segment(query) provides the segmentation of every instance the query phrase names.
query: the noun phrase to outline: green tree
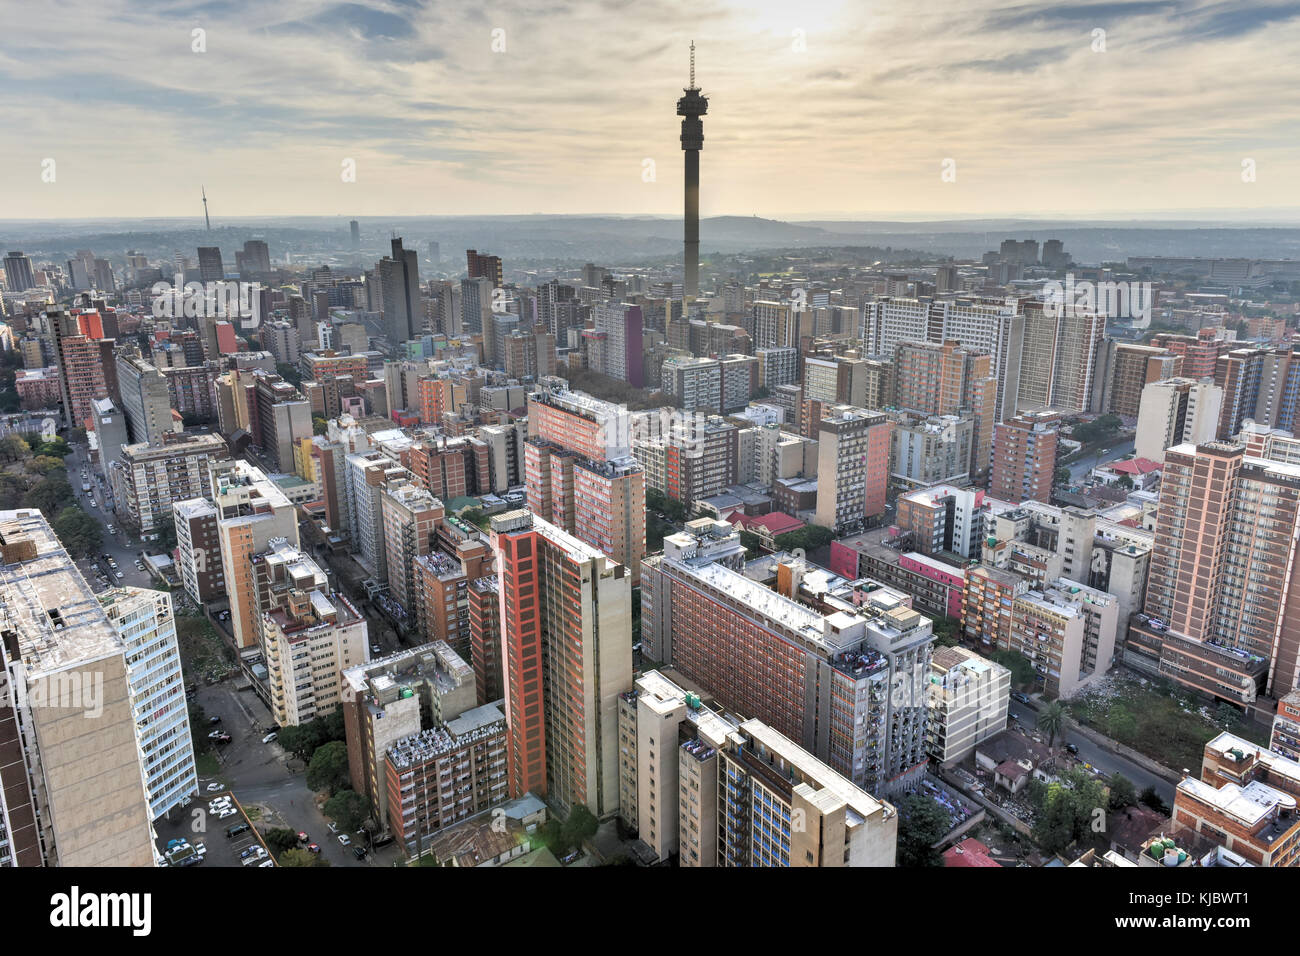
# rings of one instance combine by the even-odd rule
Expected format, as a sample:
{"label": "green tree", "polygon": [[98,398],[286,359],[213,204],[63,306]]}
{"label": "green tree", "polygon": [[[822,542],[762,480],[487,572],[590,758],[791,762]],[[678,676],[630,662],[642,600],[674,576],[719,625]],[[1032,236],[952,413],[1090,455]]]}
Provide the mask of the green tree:
{"label": "green tree", "polygon": [[312,420],[313,424],[313,434],[318,436],[326,434],[328,429],[328,423],[325,418],[318,416],[313,416]]}
{"label": "green tree", "polygon": [[280,855],[277,862],[282,867],[327,867],[331,864],[321,854],[313,853],[305,849],[288,849]]}
{"label": "green tree", "polygon": [[740,542],[746,549],[746,557],[750,559],[758,557],[761,553],[762,543],[760,537],[755,533],[741,528],[740,535]]}
{"label": "green tree", "polygon": [[25,462],[24,469],[30,473],[41,475],[47,475],[54,471],[61,471],[66,478],[66,468],[62,459],[56,456],[46,455],[38,455]]}
{"label": "green tree", "polygon": [[1049,749],[1053,749],[1057,735],[1061,733],[1065,726],[1067,711],[1063,703],[1058,700],[1048,704],[1039,712],[1036,725],[1039,730],[1049,734]]}
{"label": "green tree", "polygon": [[952,828],[947,811],[933,800],[919,792],[904,796],[895,803],[899,813],[897,843],[897,866],[901,868],[934,867],[943,866],[941,853],[932,847]]}
{"label": "green tree", "polygon": [[71,454],[72,450],[66,441],[61,437],[55,437],[36,446],[33,450],[36,455],[42,455],[55,456],[62,458]]}
{"label": "green tree", "polygon": [[1062,466],[1057,468],[1054,473],[1054,483],[1060,485],[1066,485],[1070,483],[1072,478],[1072,471],[1067,467]]}
{"label": "green tree", "polygon": [[45,477],[32,486],[22,498],[22,506],[37,508],[48,517],[55,514],[74,498],[72,489],[66,478],[52,477]]}
{"label": "green tree", "polygon": [[16,461],[26,459],[31,453],[31,449],[24,439],[16,435],[10,435],[0,440],[0,460],[9,461]]}
{"label": "green tree", "polygon": [[1130,475],[1126,473],[1122,473],[1116,483],[1119,488],[1126,490],[1132,490],[1135,486],[1134,481]]}
{"label": "green tree", "polygon": [[988,655],[990,659],[1010,670],[1013,684],[1017,687],[1022,688],[1034,685],[1038,678],[1037,673],[1029,659],[1017,651],[1007,649],[991,651]]}
{"label": "green tree", "polygon": [[1090,774],[1073,768],[1062,774],[1060,782],[1045,784],[1035,781],[1030,786],[1029,797],[1036,810],[1033,837],[1041,847],[1051,853],[1061,853],[1077,841],[1089,839],[1099,821],[1104,826],[1104,817],[1109,800],[1105,786]]}
{"label": "green tree", "polygon": [[579,804],[574,806],[563,825],[562,834],[564,841],[568,844],[576,847],[581,846],[583,841],[594,836],[598,828],[598,821],[585,805]]}
{"label": "green tree", "polygon": [[1117,772],[1110,776],[1108,783],[1110,790],[1108,807],[1112,812],[1137,804],[1138,797],[1135,785],[1126,777]]}
{"label": "green tree", "polygon": [[102,544],[103,532],[100,524],[77,505],[71,505],[60,511],[52,524],[52,529],[70,554],[75,558],[94,556],[98,552]]}
{"label": "green tree", "polygon": [[343,742],[333,741],[320,747],[314,752],[307,770],[306,780],[309,787],[316,792],[327,791],[331,794],[345,787],[349,781],[347,747]]}
{"label": "green tree", "polygon": [[302,377],[300,369],[295,365],[288,363],[277,363],[276,368],[277,374],[296,388],[301,386],[302,382]]}
{"label": "green tree", "polygon": [[323,813],[335,821],[343,831],[357,831],[370,814],[370,803],[366,797],[350,789],[343,789],[336,792],[323,806]]}
{"label": "green tree", "polygon": [[69,430],[67,440],[70,443],[85,443],[87,440],[87,433],[85,428],[77,426]]}
{"label": "green tree", "polygon": [[933,622],[933,628],[936,644],[945,647],[950,647],[960,645],[961,626],[959,621],[954,619],[946,618],[935,618]]}
{"label": "green tree", "polygon": [[264,840],[271,851],[278,856],[286,851],[297,848],[298,840],[296,832],[287,828],[273,828],[263,834]]}

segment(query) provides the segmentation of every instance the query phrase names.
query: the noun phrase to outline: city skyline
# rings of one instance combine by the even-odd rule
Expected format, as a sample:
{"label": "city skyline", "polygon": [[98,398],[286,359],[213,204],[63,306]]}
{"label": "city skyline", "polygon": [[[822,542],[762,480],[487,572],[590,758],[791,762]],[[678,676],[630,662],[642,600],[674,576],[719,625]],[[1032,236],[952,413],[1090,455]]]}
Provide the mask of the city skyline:
{"label": "city skyline", "polygon": [[[269,10],[230,0],[136,12],[125,3],[75,4],[50,13],[0,50],[13,124],[27,133],[0,146],[0,207],[15,219],[198,214],[206,187],[215,221],[316,211],[343,215],[591,213],[673,216],[680,208],[677,125],[668,110],[688,80],[688,43],[697,42],[698,82],[712,98],[708,154],[701,165],[701,215],[964,218],[1022,210],[1138,215],[1148,210],[1274,210],[1300,206],[1296,161],[1284,151],[1300,122],[1294,102],[1257,96],[1257,75],[1284,90],[1299,69],[1286,55],[1289,37],[1300,35],[1300,4],[1062,3],[1041,9],[980,0],[954,19],[941,3],[926,3],[897,12],[821,0],[787,13],[774,4],[652,2],[634,7],[637,21],[662,24],[663,33],[618,28],[621,3],[508,4],[494,10],[449,11],[414,1],[375,5],[288,3]],[[117,141],[134,129],[146,132],[142,149],[88,150],[77,144]],[[1181,72],[1191,63],[1201,72],[1191,84]],[[599,146],[582,130],[600,129]]]}

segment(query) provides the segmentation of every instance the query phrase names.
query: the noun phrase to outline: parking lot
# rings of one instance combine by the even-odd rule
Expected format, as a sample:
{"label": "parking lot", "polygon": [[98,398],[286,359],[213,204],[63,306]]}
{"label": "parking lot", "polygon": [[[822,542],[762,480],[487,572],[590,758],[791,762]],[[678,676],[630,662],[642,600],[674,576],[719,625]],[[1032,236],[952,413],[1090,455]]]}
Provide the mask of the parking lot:
{"label": "parking lot", "polygon": [[[194,797],[189,807],[174,809],[168,816],[156,821],[158,853],[164,856],[172,840],[187,840],[192,846],[204,848],[202,865],[224,867],[242,866],[244,858],[255,857],[263,863],[272,858],[254,825],[250,822],[244,809],[228,790],[210,793],[206,792]],[[223,819],[219,817],[219,809],[210,809],[215,801],[223,797],[227,798],[234,812]],[[227,835],[230,829],[247,828],[231,836]],[[250,868],[259,864],[251,862]]]}

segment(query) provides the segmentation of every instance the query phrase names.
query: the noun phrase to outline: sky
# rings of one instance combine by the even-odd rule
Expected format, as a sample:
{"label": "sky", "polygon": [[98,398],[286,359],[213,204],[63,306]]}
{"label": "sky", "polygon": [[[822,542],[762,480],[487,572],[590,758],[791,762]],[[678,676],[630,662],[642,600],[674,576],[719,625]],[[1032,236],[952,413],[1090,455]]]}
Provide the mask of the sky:
{"label": "sky", "polygon": [[687,81],[689,42],[697,43],[697,81],[710,101],[701,166],[701,214],[788,218],[933,218],[1012,215],[1123,218],[1159,211],[1300,208],[1300,2],[1135,0],[1053,3],[837,0],[507,0],[503,2],[372,0],[364,4],[275,0],[57,0],[28,4],[0,3],[0,218],[78,218],[201,214],[200,187],[206,188],[214,223],[236,216],[572,213],[681,215],[682,159],[675,103]]}

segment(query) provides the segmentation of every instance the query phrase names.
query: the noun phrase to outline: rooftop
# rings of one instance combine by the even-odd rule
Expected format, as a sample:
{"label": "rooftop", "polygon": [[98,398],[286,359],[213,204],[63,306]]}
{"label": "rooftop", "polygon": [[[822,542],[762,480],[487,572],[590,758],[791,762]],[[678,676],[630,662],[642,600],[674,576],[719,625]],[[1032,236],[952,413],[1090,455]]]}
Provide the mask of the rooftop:
{"label": "rooftop", "polygon": [[0,568],[0,628],[13,631],[17,636],[19,656],[30,678],[121,652],[124,646],[93,592],[38,510],[0,511],[0,545],[4,550],[4,563]]}

